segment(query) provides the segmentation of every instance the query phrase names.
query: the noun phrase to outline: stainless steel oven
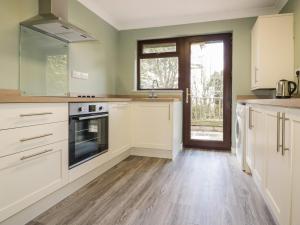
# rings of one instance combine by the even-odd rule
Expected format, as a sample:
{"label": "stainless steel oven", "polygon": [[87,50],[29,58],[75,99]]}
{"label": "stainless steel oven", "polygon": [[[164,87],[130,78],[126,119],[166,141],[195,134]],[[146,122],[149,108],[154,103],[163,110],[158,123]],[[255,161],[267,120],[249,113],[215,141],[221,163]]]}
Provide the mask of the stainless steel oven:
{"label": "stainless steel oven", "polygon": [[102,154],[106,152],[108,148],[108,120],[109,116],[107,103],[70,103],[69,106],[69,167],[70,169],[89,160]]}

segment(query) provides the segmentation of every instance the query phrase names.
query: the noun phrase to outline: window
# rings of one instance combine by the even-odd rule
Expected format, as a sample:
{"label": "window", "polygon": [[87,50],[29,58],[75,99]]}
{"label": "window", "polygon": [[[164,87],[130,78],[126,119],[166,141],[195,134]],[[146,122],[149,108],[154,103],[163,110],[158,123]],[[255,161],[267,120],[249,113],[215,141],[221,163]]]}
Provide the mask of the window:
{"label": "window", "polygon": [[147,90],[151,89],[166,90],[179,89],[179,58],[178,43],[178,39],[165,39],[161,40],[156,40],[138,41],[138,82],[137,86],[138,90]]}

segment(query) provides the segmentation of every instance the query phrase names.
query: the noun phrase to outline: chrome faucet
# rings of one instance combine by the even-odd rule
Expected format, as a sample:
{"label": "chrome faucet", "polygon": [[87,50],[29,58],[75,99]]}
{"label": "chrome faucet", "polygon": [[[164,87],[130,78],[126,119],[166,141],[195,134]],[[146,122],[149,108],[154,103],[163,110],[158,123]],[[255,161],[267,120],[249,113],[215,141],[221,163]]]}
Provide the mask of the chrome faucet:
{"label": "chrome faucet", "polygon": [[157,89],[158,87],[159,89],[159,85],[157,80],[153,80],[152,87],[151,91],[149,95],[149,98],[157,98],[157,94],[154,92],[155,84]]}

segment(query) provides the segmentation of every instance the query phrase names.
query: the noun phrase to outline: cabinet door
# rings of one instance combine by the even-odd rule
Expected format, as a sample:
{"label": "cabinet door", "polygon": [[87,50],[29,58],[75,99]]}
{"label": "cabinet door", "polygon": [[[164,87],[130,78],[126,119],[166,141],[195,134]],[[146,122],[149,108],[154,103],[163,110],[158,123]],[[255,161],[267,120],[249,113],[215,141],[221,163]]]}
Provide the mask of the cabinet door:
{"label": "cabinet door", "polygon": [[266,137],[265,128],[265,120],[264,113],[256,108],[253,108],[252,114],[253,118],[253,122],[252,126],[254,137],[254,146],[253,144],[254,152],[254,168],[253,173],[255,180],[260,188],[264,188],[265,170],[265,154],[266,140],[265,135]]}
{"label": "cabinet door", "polygon": [[122,150],[127,150],[130,146],[130,141],[131,137],[130,128],[131,124],[130,119],[131,118],[130,111],[130,104],[128,103],[112,103],[111,105],[110,103],[109,116],[109,147],[110,151],[117,152],[124,151]]}
{"label": "cabinet door", "polygon": [[246,138],[246,162],[248,165],[251,171],[254,169],[254,153],[255,139],[253,125],[253,113],[252,108],[251,106],[247,106],[246,109],[246,133],[247,131]]}
{"label": "cabinet door", "polygon": [[[290,120],[287,116],[284,124],[282,121],[282,117],[278,117],[283,115],[283,111],[277,116],[277,111],[273,110],[266,113],[267,141],[266,168],[266,172],[265,193],[270,207],[279,224],[284,225],[290,225],[290,208],[291,178],[291,151],[283,150],[283,147],[290,150]],[[285,141],[282,141],[284,137]]]}
{"label": "cabinet door", "polygon": [[150,148],[168,150],[172,150],[172,108],[171,103],[157,103],[149,102],[151,103],[142,102],[133,104],[132,112],[133,122],[133,136],[132,134],[133,142],[133,147]]}
{"label": "cabinet door", "polygon": [[66,184],[67,180],[68,164],[67,156],[68,150],[68,145],[66,141],[64,142],[58,143],[38,148],[28,151],[19,153],[9,156],[0,158],[0,221],[1,221],[16,213],[44,197]]}
{"label": "cabinet door", "polygon": [[291,224],[294,225],[299,225],[300,223],[300,169],[300,117],[300,113],[298,109],[297,112],[295,112],[289,115],[289,116],[291,120],[291,142],[292,164],[292,195],[291,200],[292,198],[292,203]]}

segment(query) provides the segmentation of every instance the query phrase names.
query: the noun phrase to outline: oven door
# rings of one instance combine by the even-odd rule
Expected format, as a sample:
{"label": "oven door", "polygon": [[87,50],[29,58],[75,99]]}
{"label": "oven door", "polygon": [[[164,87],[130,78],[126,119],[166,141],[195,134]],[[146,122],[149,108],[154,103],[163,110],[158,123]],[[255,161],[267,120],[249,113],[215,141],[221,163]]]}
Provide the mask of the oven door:
{"label": "oven door", "polygon": [[103,153],[107,151],[108,147],[108,113],[103,113],[101,114],[86,115],[74,116],[70,116],[69,123],[69,167],[70,169]]}

